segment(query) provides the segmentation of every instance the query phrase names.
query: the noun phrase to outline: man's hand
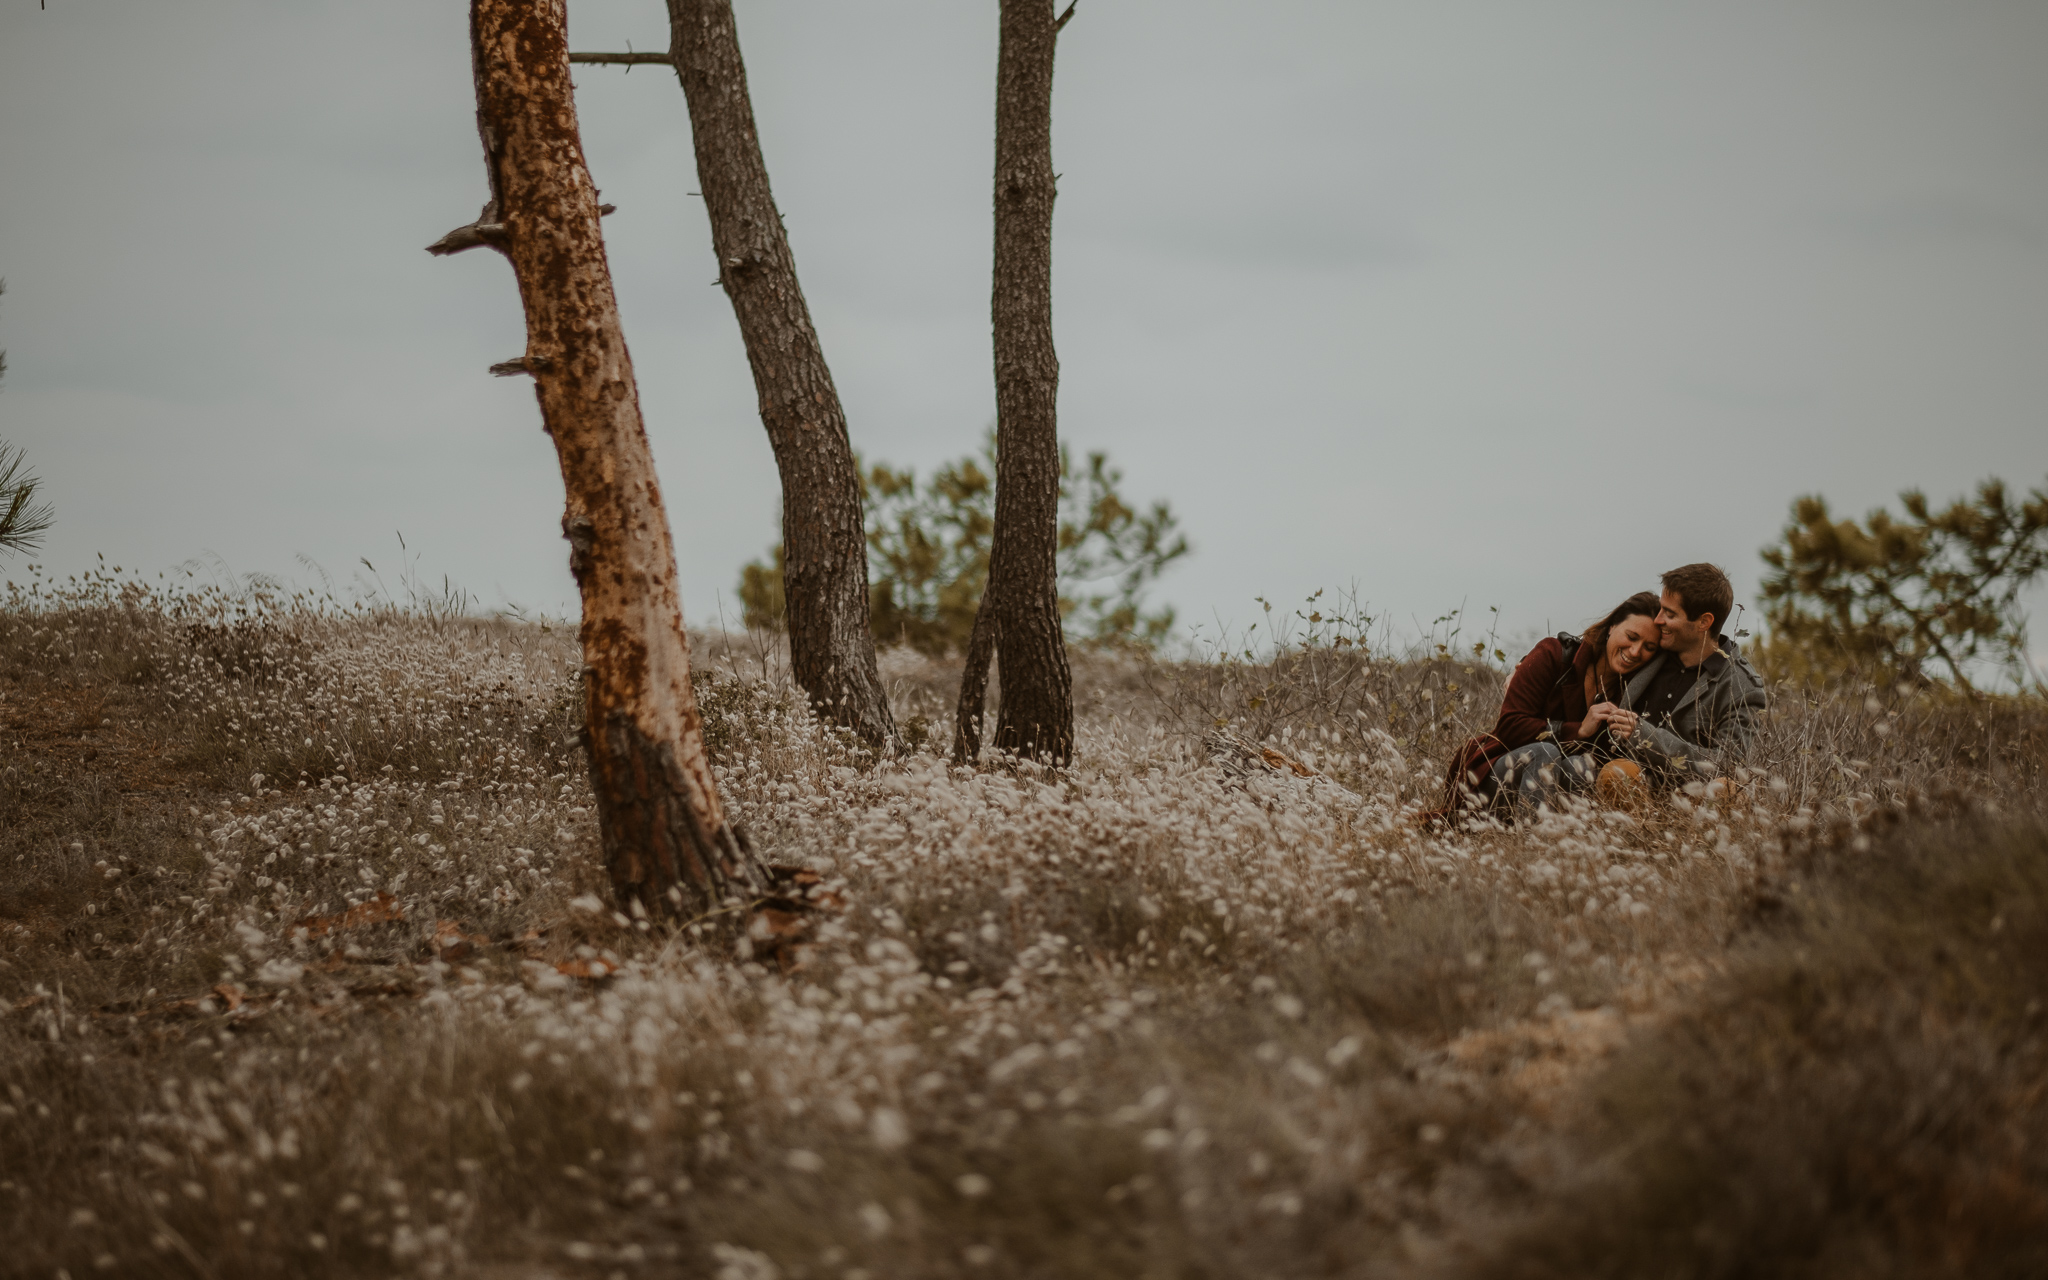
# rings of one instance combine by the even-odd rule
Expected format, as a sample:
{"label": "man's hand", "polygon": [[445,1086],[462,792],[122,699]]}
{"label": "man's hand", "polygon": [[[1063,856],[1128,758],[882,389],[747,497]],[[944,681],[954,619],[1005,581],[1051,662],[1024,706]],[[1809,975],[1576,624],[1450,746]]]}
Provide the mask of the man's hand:
{"label": "man's hand", "polygon": [[1640,719],[1639,713],[1608,704],[1610,708],[1608,727],[1610,735],[1617,740],[1624,740],[1632,736]]}

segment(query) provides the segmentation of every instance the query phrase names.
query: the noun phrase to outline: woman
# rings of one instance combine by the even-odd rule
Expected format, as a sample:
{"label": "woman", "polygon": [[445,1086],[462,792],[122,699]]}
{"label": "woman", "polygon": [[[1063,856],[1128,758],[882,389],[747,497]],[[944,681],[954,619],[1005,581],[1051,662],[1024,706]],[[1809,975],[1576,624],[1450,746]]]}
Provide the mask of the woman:
{"label": "woman", "polygon": [[1488,806],[1507,794],[1533,807],[1550,801],[1559,790],[1585,790],[1591,787],[1600,763],[1633,733],[1638,716],[1616,704],[1626,678],[1658,653],[1660,633],[1655,620],[1661,603],[1656,595],[1643,591],[1628,598],[1579,636],[1563,634],[1540,641],[1512,672],[1495,729],[1463,744],[1447,774],[1443,803],[1432,818]]}

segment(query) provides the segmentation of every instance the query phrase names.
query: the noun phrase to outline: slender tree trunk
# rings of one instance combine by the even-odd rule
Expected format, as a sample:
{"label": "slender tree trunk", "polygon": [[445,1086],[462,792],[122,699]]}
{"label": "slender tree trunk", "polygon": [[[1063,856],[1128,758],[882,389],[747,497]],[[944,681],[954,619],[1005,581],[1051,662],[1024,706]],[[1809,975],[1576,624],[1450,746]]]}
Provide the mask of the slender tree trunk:
{"label": "slender tree trunk", "polygon": [[563,526],[581,596],[587,746],[606,860],[620,905],[634,913],[699,913],[761,886],[760,873],[737,830],[723,816],[694,702],[670,530],[660,495],[601,235],[599,206],[580,143],[566,46],[564,0],[471,0],[473,70],[492,199],[479,219],[429,247],[441,254],[489,244],[507,254],[515,270],[527,323],[526,353],[492,371],[533,376],[545,428],[557,447],[567,498]]}
{"label": "slender tree trunk", "polygon": [[893,750],[898,735],[877,668],[871,628],[864,513],[844,413],[796,275],[793,255],[775,203],[755,124],[731,0],[668,0],[672,43],[668,56],[575,54],[575,61],[614,63],[670,61],[681,81],[691,122],[701,193],[710,222],[721,283],[735,310],[783,488],[784,589],[793,674],[822,716],[851,729],[876,751]]}
{"label": "slender tree trunk", "polygon": [[1001,0],[997,97],[992,311],[998,435],[996,506],[989,576],[970,641],[956,721],[955,760],[968,761],[978,755],[988,660],[993,653],[1000,673],[1000,706],[993,744],[1000,749],[1064,764],[1071,757],[1073,733],[1071,678],[1057,603],[1057,541],[1060,464],[1056,417],[1058,363],[1053,344],[1051,302],[1051,232],[1056,183],[1051,156],[1051,100],[1056,36],[1073,10],[1055,19],[1052,0]]}

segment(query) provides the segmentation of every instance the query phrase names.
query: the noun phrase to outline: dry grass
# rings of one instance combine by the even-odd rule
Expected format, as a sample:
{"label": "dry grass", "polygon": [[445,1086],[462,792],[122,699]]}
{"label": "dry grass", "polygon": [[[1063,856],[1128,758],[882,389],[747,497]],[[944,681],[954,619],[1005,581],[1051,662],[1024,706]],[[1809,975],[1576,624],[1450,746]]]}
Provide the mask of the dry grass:
{"label": "dry grass", "polygon": [[[810,720],[762,641],[700,638],[701,695],[726,797],[767,856],[825,872],[848,899],[801,970],[785,974],[619,922],[600,902],[595,833],[567,700],[574,637],[556,629],[226,592],[143,590],[111,576],[12,596],[0,628],[0,1230],[0,1274],[859,1277],[952,1276],[2038,1274],[2025,1224],[2043,1205],[2040,984],[2044,893],[2041,706],[1790,697],[1731,788],[1635,815],[1586,811],[1512,829],[1427,837],[1404,818],[1498,694],[1498,662],[1307,644],[1170,670],[1111,655],[1077,656],[1080,750],[1072,769],[955,771],[927,752],[877,768]],[[1345,786],[1218,772],[1198,739],[1218,719],[1280,742]],[[897,652],[884,657],[900,721],[946,745],[953,673]],[[2000,804],[2008,825],[1874,825],[1909,797],[1941,794],[1951,815]]]}
{"label": "dry grass", "polygon": [[1473,1234],[1478,1263],[1455,1271],[1494,1277],[2037,1276],[2048,1274],[2048,944],[2048,828],[1965,820],[1915,825],[1875,842],[1855,837],[1799,861],[1770,921],[1732,947],[1725,976],[1671,1014],[1585,1090],[1550,1148],[1532,1150],[1531,1206],[1492,1230]]}

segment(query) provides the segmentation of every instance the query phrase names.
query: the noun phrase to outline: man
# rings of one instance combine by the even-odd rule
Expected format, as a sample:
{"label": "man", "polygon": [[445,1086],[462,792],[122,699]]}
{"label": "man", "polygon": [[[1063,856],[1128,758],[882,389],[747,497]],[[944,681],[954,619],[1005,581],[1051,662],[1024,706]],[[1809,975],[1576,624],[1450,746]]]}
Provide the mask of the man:
{"label": "man", "polygon": [[1660,653],[1629,679],[1620,702],[1625,713],[1634,712],[1634,724],[1613,726],[1627,753],[1649,766],[1666,781],[1676,783],[1719,775],[1725,762],[1745,752],[1754,736],[1757,715],[1768,706],[1761,680],[1741,656],[1739,646],[1719,631],[1733,606],[1733,587],[1725,573],[1715,565],[1700,563],[1681,566],[1661,576]]}

